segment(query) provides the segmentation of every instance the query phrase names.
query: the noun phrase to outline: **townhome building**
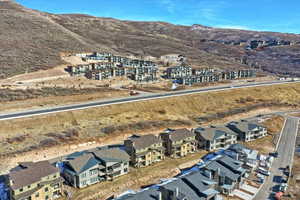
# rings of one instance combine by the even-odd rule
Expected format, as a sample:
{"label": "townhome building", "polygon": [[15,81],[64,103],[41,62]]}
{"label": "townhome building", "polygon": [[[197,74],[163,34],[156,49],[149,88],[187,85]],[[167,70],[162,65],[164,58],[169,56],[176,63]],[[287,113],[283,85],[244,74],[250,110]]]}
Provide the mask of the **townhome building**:
{"label": "townhome building", "polygon": [[86,75],[85,75],[88,79],[95,80],[103,80],[112,78],[112,69],[107,68],[105,69],[99,70],[95,70],[86,72]]}
{"label": "townhome building", "polygon": [[133,166],[138,168],[143,167],[145,167],[157,162],[161,161],[165,159],[165,149],[163,145],[163,142],[160,137],[154,135],[148,134],[150,135],[134,135],[125,140],[124,143],[125,148],[126,152],[130,155],[130,161],[132,165]]}
{"label": "townhome building", "polygon": [[160,135],[163,141],[163,144],[166,149],[166,155],[167,155],[173,158],[183,157],[187,155],[188,154],[193,153],[195,152],[197,148],[197,144],[196,137],[195,133],[187,129],[179,129],[175,130],[169,129],[160,134]]}
{"label": "townhome building", "polygon": [[112,180],[116,178],[129,172],[129,162],[130,158],[128,154],[124,151],[118,148],[97,148],[93,150],[74,153],[66,157],[64,161],[64,166],[63,175],[68,183],[73,186],[79,188],[83,188],[90,185],[100,182],[108,180]]}
{"label": "townhome building", "polygon": [[200,69],[192,69],[192,74],[195,75],[207,75],[212,74],[216,72],[216,70],[212,68],[202,68]]}
{"label": "townhome building", "polygon": [[261,138],[267,135],[267,128],[264,126],[256,122],[244,120],[240,120],[242,121],[232,122],[228,124],[227,123],[227,127],[238,134],[238,140],[245,142],[247,142],[255,140],[259,138]]}
{"label": "townhome building", "polygon": [[229,156],[244,163],[244,166],[248,169],[250,169],[250,171],[254,169],[258,166],[258,162],[259,152],[256,150],[250,149],[241,144],[237,143],[232,145],[227,149],[226,149],[224,153]]}
{"label": "townhome building", "polygon": [[239,188],[244,182],[244,180],[247,175],[247,171],[246,169],[242,167],[243,163],[225,155],[222,155],[208,162],[202,169],[204,174],[211,179],[217,182],[218,184],[219,185],[215,188],[222,193],[228,195],[232,194],[233,190]]}
{"label": "townhome building", "polygon": [[70,74],[72,76],[84,76],[87,71],[93,70],[93,65],[91,64],[87,64],[85,65],[69,66],[68,66],[67,70]]}
{"label": "townhome building", "polygon": [[133,67],[130,78],[138,82],[150,82],[158,80],[158,70],[156,66],[154,65],[140,65],[142,66],[137,66]]}
{"label": "townhome building", "polygon": [[10,199],[15,200],[50,200],[59,198],[62,194],[62,186],[63,180],[60,176],[59,169],[54,167],[47,161],[43,161],[41,162],[37,162],[35,163],[31,162],[21,163],[15,168],[10,171],[8,177],[8,183],[10,190]]}
{"label": "townhome building", "polygon": [[180,65],[182,66],[178,66],[167,68],[166,73],[166,78],[170,79],[174,79],[190,76],[192,75],[192,68],[190,66]]}
{"label": "townhome building", "polygon": [[223,126],[219,126],[201,127],[195,129],[194,132],[196,134],[196,138],[198,142],[198,148],[200,149],[204,149],[208,151],[212,151],[220,149],[228,148],[231,145],[237,143],[237,135],[239,135],[227,127],[222,125]]}

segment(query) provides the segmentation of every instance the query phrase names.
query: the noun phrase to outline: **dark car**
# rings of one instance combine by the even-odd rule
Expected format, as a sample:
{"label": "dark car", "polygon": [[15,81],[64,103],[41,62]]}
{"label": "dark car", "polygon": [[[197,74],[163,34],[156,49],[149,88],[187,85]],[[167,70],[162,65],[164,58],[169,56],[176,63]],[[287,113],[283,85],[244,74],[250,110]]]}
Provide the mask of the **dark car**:
{"label": "dark car", "polygon": [[274,156],[272,157],[277,158],[279,154],[278,154],[277,150],[276,152],[270,153],[270,156]]}

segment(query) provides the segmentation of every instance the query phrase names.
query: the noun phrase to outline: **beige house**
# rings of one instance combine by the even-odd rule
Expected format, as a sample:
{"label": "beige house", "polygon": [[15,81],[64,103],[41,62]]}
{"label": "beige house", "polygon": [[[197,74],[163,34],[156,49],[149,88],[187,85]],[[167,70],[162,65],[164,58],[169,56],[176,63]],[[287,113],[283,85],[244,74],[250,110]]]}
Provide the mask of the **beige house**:
{"label": "beige house", "polygon": [[54,167],[47,161],[43,161],[35,163],[31,162],[25,163],[20,163],[19,166],[11,170],[8,176],[9,181],[10,193],[12,200],[50,200],[55,199],[60,197],[62,193],[62,184],[63,180],[60,176],[59,169]]}
{"label": "beige house", "polygon": [[144,167],[160,161],[165,159],[165,154],[164,156],[165,150],[161,138],[153,135],[148,134],[150,135],[145,135],[141,136],[137,135],[134,135],[130,137],[126,140],[124,142],[126,152],[130,155],[131,164],[135,167],[139,168],[140,167]]}
{"label": "beige house", "polygon": [[197,142],[195,137],[195,133],[192,132],[187,129],[182,129],[172,130],[168,129],[168,130],[160,134],[161,137],[163,141],[164,146],[166,149],[166,154],[172,158],[176,158],[185,156],[190,153],[194,153],[196,151],[197,147]]}

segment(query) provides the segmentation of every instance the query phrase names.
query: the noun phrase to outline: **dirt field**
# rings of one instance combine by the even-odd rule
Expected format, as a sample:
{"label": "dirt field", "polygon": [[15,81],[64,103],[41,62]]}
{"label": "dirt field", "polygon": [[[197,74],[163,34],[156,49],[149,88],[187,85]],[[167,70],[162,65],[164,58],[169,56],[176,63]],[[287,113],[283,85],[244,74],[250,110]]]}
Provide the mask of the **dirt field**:
{"label": "dirt field", "polygon": [[[87,101],[91,101],[105,99],[121,97],[129,96],[129,92],[125,90],[121,90],[108,88],[89,88],[91,89],[81,90],[77,95],[75,91],[73,95],[62,95],[64,94],[58,95],[53,94],[48,96],[48,94],[41,95],[38,97],[34,97],[36,95],[32,94],[33,98],[22,100],[7,101],[1,102],[0,112],[12,112],[20,110],[24,110],[24,108],[29,109],[37,109],[43,107],[47,107],[70,104],[75,103],[79,103]],[[40,89],[34,90],[27,90],[8,98],[14,98],[21,99],[27,97],[31,93],[44,93],[42,92],[36,92],[41,90]],[[67,92],[72,89],[64,88]],[[13,93],[16,91],[12,91],[8,93]],[[22,96],[23,92],[25,95]],[[90,93],[87,91],[91,91]],[[3,98],[4,100],[4,95]]]}
{"label": "dirt field", "polygon": [[[2,158],[9,161],[0,163],[0,168],[3,170],[7,169],[17,161],[25,161],[31,158],[38,152],[34,160],[48,159],[73,151],[68,148],[74,144],[80,144],[94,141],[98,145],[109,143],[117,143],[126,137],[126,135],[134,133],[150,133],[160,131],[168,127],[195,127],[199,125],[198,117],[215,116],[205,121],[201,121],[201,125],[208,123],[222,123],[227,120],[235,120],[243,117],[247,117],[249,113],[253,115],[263,113],[273,112],[277,110],[295,109],[299,102],[300,93],[299,84],[286,85],[243,89],[227,91],[207,93],[164,99],[123,104],[71,112],[60,113],[43,116],[14,120],[0,122],[0,152],[2,156],[9,155],[9,158]],[[89,148],[84,146],[77,149]],[[17,155],[17,159],[11,159]]]}

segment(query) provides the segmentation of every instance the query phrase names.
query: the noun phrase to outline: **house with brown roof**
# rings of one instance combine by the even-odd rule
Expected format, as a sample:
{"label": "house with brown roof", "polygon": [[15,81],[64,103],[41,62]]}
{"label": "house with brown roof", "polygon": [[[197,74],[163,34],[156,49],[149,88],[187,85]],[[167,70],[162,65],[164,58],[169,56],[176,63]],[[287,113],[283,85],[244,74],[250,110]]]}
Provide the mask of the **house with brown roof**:
{"label": "house with brown roof", "polygon": [[197,142],[195,136],[197,136],[193,132],[189,130],[184,128],[185,129],[178,129],[176,130],[168,129],[164,132],[160,134],[161,137],[163,141],[163,144],[166,149],[166,155],[167,155],[173,158],[183,157],[190,153],[194,153],[196,151],[197,147]]}
{"label": "house with brown roof", "polygon": [[42,161],[34,163],[32,162],[24,163],[20,163],[19,166],[11,170],[8,176],[9,185],[10,189],[10,195],[12,200],[50,200],[55,199],[60,197],[62,193],[62,186],[63,180],[60,176],[59,169],[53,166],[47,161]]}
{"label": "house with brown roof", "polygon": [[148,134],[150,135],[144,135],[142,136],[138,135],[134,135],[130,137],[126,140],[124,142],[125,149],[130,156],[131,164],[135,167],[143,167],[148,166],[154,163],[161,161],[165,159],[165,148],[163,147],[163,143],[160,137],[158,137],[154,135]]}

